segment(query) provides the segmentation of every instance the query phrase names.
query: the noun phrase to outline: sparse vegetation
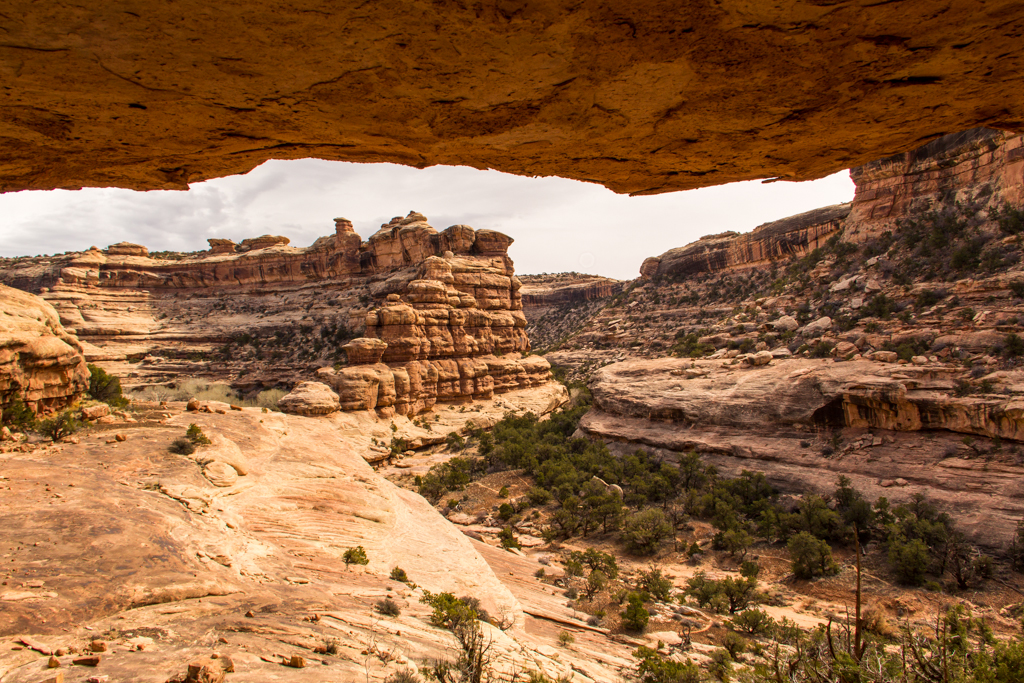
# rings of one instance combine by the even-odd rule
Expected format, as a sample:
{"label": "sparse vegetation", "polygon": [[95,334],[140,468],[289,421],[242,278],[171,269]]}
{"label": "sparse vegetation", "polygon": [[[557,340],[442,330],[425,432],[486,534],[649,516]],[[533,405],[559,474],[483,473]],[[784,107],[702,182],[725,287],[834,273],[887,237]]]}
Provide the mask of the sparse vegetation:
{"label": "sparse vegetation", "polygon": [[343,555],[343,559],[347,570],[352,565],[369,565],[369,560],[365,550],[360,544],[359,546],[348,548]]}

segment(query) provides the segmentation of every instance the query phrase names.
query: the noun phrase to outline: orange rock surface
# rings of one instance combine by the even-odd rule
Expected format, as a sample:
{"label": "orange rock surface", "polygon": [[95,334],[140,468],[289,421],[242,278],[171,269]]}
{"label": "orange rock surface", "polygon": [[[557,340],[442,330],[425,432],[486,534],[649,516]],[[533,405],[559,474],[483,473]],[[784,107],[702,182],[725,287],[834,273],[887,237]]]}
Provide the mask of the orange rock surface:
{"label": "orange rock surface", "polygon": [[813,178],[915,147],[943,133],[985,125],[1020,131],[1024,123],[1023,55],[1019,47],[1024,15],[1014,0],[978,3],[915,0],[893,3],[724,0],[619,4],[560,1],[441,6],[425,1],[344,5],[318,0],[297,4],[259,2],[215,7],[193,0],[128,8],[92,0],[66,7],[16,0],[7,4],[0,68],[5,86],[0,104],[0,190],[98,186],[181,189],[198,180],[247,171],[268,159],[317,158],[412,165],[458,164],[528,175],[557,175],[602,183],[618,192],[653,193],[763,177]]}

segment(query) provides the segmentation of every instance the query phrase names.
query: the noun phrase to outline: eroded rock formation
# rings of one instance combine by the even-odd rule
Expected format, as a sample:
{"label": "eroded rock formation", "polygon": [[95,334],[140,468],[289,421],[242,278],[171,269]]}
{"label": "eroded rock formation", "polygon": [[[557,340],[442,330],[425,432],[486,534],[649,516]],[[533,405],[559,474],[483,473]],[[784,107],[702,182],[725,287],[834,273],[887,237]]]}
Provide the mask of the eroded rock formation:
{"label": "eroded rock formation", "polygon": [[981,208],[996,206],[1005,201],[1017,207],[1024,202],[1024,137],[985,129],[974,129],[958,134],[944,136],[916,150],[863,165],[850,171],[856,186],[856,192],[844,233],[844,239],[859,242],[875,237],[887,230],[896,230],[898,221],[917,216],[957,201]]}
{"label": "eroded rock formation", "polygon": [[9,4],[0,61],[9,91],[0,118],[6,144],[0,154],[0,189],[100,186],[178,189],[206,178],[248,171],[268,159],[310,157],[413,165],[458,164],[528,175],[558,175],[602,183],[619,192],[659,192],[761,177],[812,178],[911,148],[946,132],[984,125],[1021,130],[1024,113],[1020,40],[1024,17],[1014,0],[950,4],[921,0],[896,3],[812,2],[752,3],[743,1],[663,3],[644,1],[617,8],[599,3],[439,5],[421,0],[401,4],[343,5],[321,2],[300,6],[257,4],[210,8],[192,0],[130,12],[96,0],[65,8],[18,0]]}
{"label": "eroded rock formation", "polygon": [[[550,380],[550,363],[538,356],[523,356],[530,351],[518,282],[506,257],[500,256],[487,264],[478,260],[458,258],[449,250],[444,257],[427,256],[402,293],[390,292],[383,306],[366,314],[365,337],[352,340],[344,347],[350,366],[340,368],[326,367],[317,370],[318,378],[335,389],[343,410],[376,410],[380,416],[415,415],[431,409],[437,401],[460,401],[490,398],[496,393],[536,386]],[[489,233],[486,243],[492,254],[503,255],[510,240],[497,233]],[[452,242],[450,234],[442,246],[465,246]],[[461,225],[457,235],[469,237]]]}
{"label": "eroded rock formation", "polygon": [[0,284],[0,396],[0,410],[19,397],[31,409],[37,412],[46,412],[61,408],[77,400],[88,387],[89,373],[78,341],[63,328],[53,307],[39,297]]}
{"label": "eroded rock formation", "polygon": [[[390,350],[383,362],[437,361],[443,358],[522,353],[528,350],[519,287],[507,249],[513,240],[499,233],[458,224],[438,233],[422,214],[394,218],[364,243],[346,218],[335,219],[335,232],[304,248],[291,247],[285,237],[266,236],[241,241],[211,240],[211,251],[151,259],[139,245],[122,245],[46,258],[12,259],[0,265],[0,282],[40,294],[56,307],[65,326],[83,340],[87,356],[121,376],[126,386],[177,381],[184,375],[232,382],[244,389],[305,381],[319,367],[345,360],[341,347],[355,336],[370,334],[389,340]],[[367,314],[392,293],[404,297],[400,305],[389,305],[373,323],[374,333],[366,330]]]}

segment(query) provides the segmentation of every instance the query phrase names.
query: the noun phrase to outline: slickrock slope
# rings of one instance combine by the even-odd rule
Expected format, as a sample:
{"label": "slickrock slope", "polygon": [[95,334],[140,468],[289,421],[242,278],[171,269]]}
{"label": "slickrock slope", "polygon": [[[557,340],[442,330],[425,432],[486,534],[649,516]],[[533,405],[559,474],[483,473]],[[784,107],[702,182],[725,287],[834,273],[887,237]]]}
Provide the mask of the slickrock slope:
{"label": "slickrock slope", "polygon": [[[0,264],[0,281],[41,295],[57,309],[65,326],[83,341],[88,359],[119,375],[126,386],[177,382],[188,376],[227,382],[245,390],[306,381],[317,368],[346,362],[342,348],[350,339],[366,333],[366,315],[391,294],[413,299],[421,309],[449,306],[471,344],[463,348],[436,346],[428,360],[529,351],[518,285],[507,249],[513,240],[499,233],[457,225],[438,233],[421,214],[414,213],[394,219],[363,243],[347,219],[336,219],[336,232],[303,249],[290,246],[286,237],[264,236],[239,243],[212,239],[209,253],[147,255],[144,247],[119,245],[105,251],[94,249],[47,258],[9,259]],[[397,332],[387,363],[393,359],[399,345]],[[438,264],[438,273],[424,267],[427,262]]]}
{"label": "slickrock slope", "polygon": [[19,397],[31,410],[45,412],[62,408],[78,399],[88,387],[89,375],[80,344],[62,327],[55,308],[39,297],[0,284],[0,410]]}
{"label": "slickrock slope", "polygon": [[[764,472],[784,492],[831,491],[839,474],[848,476],[871,499],[884,495],[899,502],[921,492],[951,513],[976,542],[996,548],[1006,547],[1024,510],[1024,466],[1019,447],[1005,442],[1024,438],[1024,373],[1016,370],[1005,378],[1012,393],[957,397],[949,395],[956,370],[935,361],[918,366],[863,360],[841,362],[797,358],[775,360],[761,367],[741,361],[665,359],[615,363],[595,372],[591,385],[596,406],[580,423],[584,433],[620,443],[623,451],[640,446],[656,449],[668,458],[693,449],[729,475],[745,469]],[[963,434],[993,437],[997,440],[962,438]]]}
{"label": "slickrock slope", "polygon": [[812,178],[914,147],[940,134],[986,124],[1021,132],[1024,119],[1023,56],[1019,48],[1024,16],[1014,0],[952,4],[929,0],[883,3],[786,1],[768,4],[743,1],[632,2],[628,8],[577,2],[440,6],[424,0],[351,6],[315,1],[296,5],[260,2],[215,7],[193,0],[131,10],[95,0],[66,7],[16,0],[9,2],[0,62],[8,89],[0,107],[4,146],[0,156],[0,190],[96,186],[179,189],[202,179],[248,171],[267,159],[310,157],[412,165],[458,164],[528,175],[557,175],[602,183],[618,192],[659,192],[764,177]]}
{"label": "slickrock slope", "polygon": [[[127,440],[108,444],[110,432],[89,433],[77,444],[62,444],[27,453],[10,453],[0,460],[0,527],[4,528],[5,559],[0,590],[0,636],[31,636],[32,644],[66,649],[60,660],[65,668],[97,638],[108,644],[94,673],[116,680],[165,681],[184,672],[187,663],[216,653],[231,660],[236,672],[227,680],[383,680],[387,674],[450,656],[454,641],[446,631],[429,625],[430,609],[418,601],[425,589],[478,597],[492,616],[507,618],[512,627],[504,632],[484,624],[497,669],[539,669],[553,678],[572,669],[587,672],[582,681],[613,680],[619,673],[613,666],[554,648],[527,628],[522,605],[466,537],[418,495],[396,487],[374,472],[361,456],[372,438],[393,433],[371,413],[337,413],[330,417],[308,418],[248,409],[233,411],[214,403],[211,412],[182,413],[180,403],[159,420],[117,427]],[[47,656],[21,646],[0,651],[0,677],[12,683],[35,683],[43,678]],[[167,447],[191,423],[197,423],[214,442],[191,456],[171,455]],[[365,548],[370,565],[347,568],[341,559],[345,549],[359,545]],[[568,610],[553,602],[544,607],[549,617],[586,629]],[[375,614],[373,604],[387,597],[400,604],[399,618]],[[608,643],[609,660],[629,662],[629,647]],[[419,588],[388,579],[393,567],[402,567]],[[294,656],[305,658],[305,671],[280,665]],[[399,417],[397,436],[417,428]],[[226,467],[235,473],[228,483],[217,475]],[[83,668],[61,669],[75,677]]]}

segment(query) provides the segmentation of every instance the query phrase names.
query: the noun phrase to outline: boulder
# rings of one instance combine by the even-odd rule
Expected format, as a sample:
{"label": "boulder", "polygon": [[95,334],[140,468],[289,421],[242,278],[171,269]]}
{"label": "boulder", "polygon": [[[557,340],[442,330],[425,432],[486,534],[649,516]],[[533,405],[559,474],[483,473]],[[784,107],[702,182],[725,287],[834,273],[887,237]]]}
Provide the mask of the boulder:
{"label": "boulder", "polygon": [[302,382],[278,401],[278,408],[284,412],[308,416],[323,415],[329,414],[340,409],[339,396],[328,386],[320,382]]}
{"label": "boulder", "polygon": [[832,325],[832,320],[829,316],[824,316],[804,326],[800,331],[801,335],[808,338],[820,336],[831,329]]}
{"label": "boulder", "polygon": [[788,316],[783,316],[768,324],[772,326],[772,329],[778,332],[793,331],[799,328],[799,322],[794,317],[786,315]]}
{"label": "boulder", "polygon": [[106,404],[96,404],[98,405],[89,406],[82,409],[82,417],[87,420],[96,420],[110,414],[110,407]]}
{"label": "boulder", "polygon": [[204,467],[203,474],[214,486],[221,487],[230,487],[236,483],[238,476],[236,469],[231,465],[222,461],[213,461],[208,463]]}
{"label": "boulder", "polygon": [[746,361],[749,364],[756,367],[766,365],[771,362],[774,357],[772,353],[766,350],[763,350],[747,356]]}

